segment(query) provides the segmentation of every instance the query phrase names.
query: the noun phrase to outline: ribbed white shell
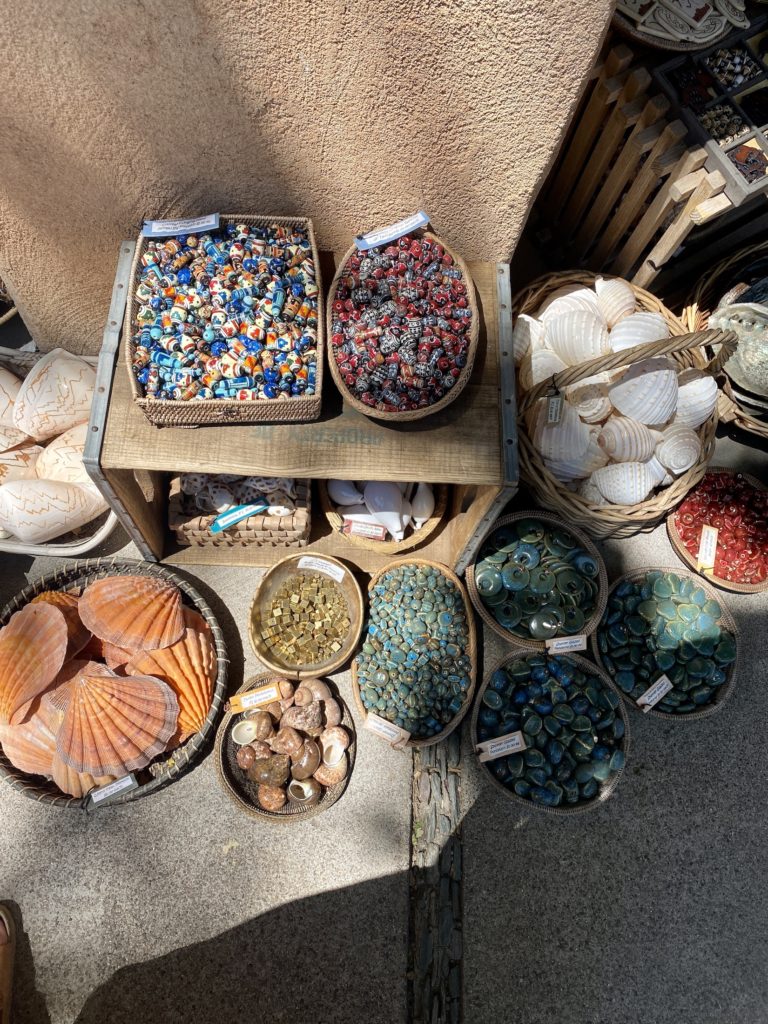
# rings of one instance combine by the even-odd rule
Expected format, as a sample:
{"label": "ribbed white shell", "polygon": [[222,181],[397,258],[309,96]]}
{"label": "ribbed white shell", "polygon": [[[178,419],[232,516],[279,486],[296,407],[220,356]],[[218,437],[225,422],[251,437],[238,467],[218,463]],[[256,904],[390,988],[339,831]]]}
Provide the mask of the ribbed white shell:
{"label": "ribbed white shell", "polygon": [[608,332],[601,314],[594,311],[575,310],[547,319],[545,327],[545,344],[569,365],[576,365],[610,352],[608,341]]}
{"label": "ribbed white shell", "polygon": [[591,504],[599,506],[608,505],[607,501],[591,478],[589,478],[581,481],[575,491],[586,501]]}
{"label": "ribbed white shell", "polygon": [[599,423],[606,419],[612,411],[612,407],[608,394],[608,388],[611,378],[608,373],[598,373],[564,389],[567,400],[574,406],[582,419],[588,423]]}
{"label": "ribbed white shell", "polygon": [[642,462],[625,462],[611,464],[594,471],[590,478],[609,503],[623,505],[633,505],[645,500],[656,484],[654,476],[650,469]]}
{"label": "ribbed white shell", "polygon": [[672,474],[679,475],[692,467],[697,461],[701,452],[701,442],[694,430],[681,424],[674,423],[663,431],[663,436],[656,449],[656,455],[660,463]]}
{"label": "ribbed white shell", "polygon": [[631,366],[618,382],[609,389],[610,400],[620,413],[645,424],[654,425],[667,423],[676,412],[678,389],[676,372],[665,357],[645,359]]}
{"label": "ribbed white shell", "polygon": [[546,466],[555,478],[562,482],[586,478],[596,469],[607,464],[609,458],[597,442],[597,431],[593,430],[590,434],[588,447],[582,455],[558,460],[544,460]]}
{"label": "ribbed white shell", "polygon": [[598,305],[604,317],[609,328],[613,328],[615,324],[635,311],[636,307],[636,302],[634,294],[630,286],[624,281],[620,279],[605,280],[599,277],[595,284]]}
{"label": "ribbed white shell", "polygon": [[613,462],[644,462],[652,456],[659,439],[659,435],[640,422],[630,418],[621,416],[612,416],[603,425],[598,438],[598,443]]}
{"label": "ribbed white shell", "polygon": [[611,329],[609,336],[609,346],[612,351],[622,351],[643,344],[669,338],[669,329],[667,323],[661,315],[651,312],[636,312],[624,318]]}
{"label": "ribbed white shell", "polygon": [[718,387],[714,377],[692,368],[682,372],[678,378],[679,391],[678,396],[678,402],[674,422],[692,428],[698,427],[708,420],[713,413],[718,399]]}
{"label": "ribbed white shell", "polygon": [[590,443],[590,432],[588,426],[581,421],[576,412],[567,402],[563,403],[560,422],[556,424],[547,424],[547,402],[544,400],[538,404],[537,416],[532,437],[533,444],[545,459],[556,462],[580,458],[585,454]]}
{"label": "ribbed white shell", "polygon": [[579,310],[591,310],[598,312],[597,294],[591,289],[573,285],[566,285],[552,292],[542,304],[536,315],[540,319],[545,321],[554,316],[558,316],[565,312]]}
{"label": "ribbed white shell", "polygon": [[520,372],[520,381],[524,390],[530,390],[534,385],[550,378],[555,374],[567,368],[565,363],[553,352],[546,349],[537,349],[528,353],[522,362]]}
{"label": "ribbed white shell", "polygon": [[517,317],[512,337],[514,360],[517,366],[531,349],[535,349],[543,343],[544,331],[544,324],[529,316],[522,314]]}
{"label": "ribbed white shell", "polygon": [[673,478],[666,469],[659,461],[655,454],[651,458],[646,461],[645,464],[653,475],[656,483],[662,486],[667,486],[673,482]]}

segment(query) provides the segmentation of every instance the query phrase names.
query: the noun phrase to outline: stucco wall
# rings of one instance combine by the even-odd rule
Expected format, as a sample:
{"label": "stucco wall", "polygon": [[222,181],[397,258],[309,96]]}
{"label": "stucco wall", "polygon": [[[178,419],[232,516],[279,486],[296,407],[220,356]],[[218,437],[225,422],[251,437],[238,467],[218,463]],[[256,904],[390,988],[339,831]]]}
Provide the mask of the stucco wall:
{"label": "stucco wall", "polygon": [[468,258],[509,258],[596,53],[613,4],[607,0],[514,0],[505,4],[482,0],[359,0],[65,0],[9,0],[4,6],[0,99],[0,275],[8,280],[25,320],[42,346],[98,347],[108,302],[119,239],[136,235],[143,218],[221,211],[311,215],[323,247],[347,247],[353,234],[424,207],[438,230]]}

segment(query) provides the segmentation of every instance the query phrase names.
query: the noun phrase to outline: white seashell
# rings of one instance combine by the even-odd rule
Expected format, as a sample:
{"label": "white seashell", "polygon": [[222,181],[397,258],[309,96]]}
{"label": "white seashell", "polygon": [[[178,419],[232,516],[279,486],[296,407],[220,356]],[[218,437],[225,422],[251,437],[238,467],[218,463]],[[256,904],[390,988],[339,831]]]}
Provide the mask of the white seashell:
{"label": "white seashell", "polygon": [[544,336],[544,324],[532,317],[522,314],[517,317],[512,337],[515,366],[519,364],[529,350],[534,350],[542,345]]}
{"label": "white seashell", "polygon": [[397,484],[384,481],[369,481],[365,488],[365,503],[369,511],[379,523],[385,527],[395,540],[401,540],[403,535],[401,523],[401,513],[403,502],[403,496]]}
{"label": "white seashell", "polygon": [[595,283],[595,288],[598,306],[604,317],[608,327],[612,328],[621,320],[634,312],[636,308],[636,301],[632,289],[625,280],[617,279],[607,280],[598,277]]}
{"label": "white seashell", "polygon": [[633,505],[645,500],[656,484],[653,474],[644,462],[626,462],[610,464],[595,471],[590,478],[609,503],[621,505]]}
{"label": "white seashell", "polygon": [[596,469],[606,465],[609,457],[597,442],[598,431],[594,430],[590,432],[589,444],[583,455],[559,460],[543,460],[546,466],[555,478],[562,482],[566,482],[587,477]]}
{"label": "white seashell", "polygon": [[575,407],[581,419],[588,423],[599,423],[606,419],[611,413],[613,408],[608,397],[608,386],[611,380],[610,373],[599,373],[565,388],[564,393],[569,403]]}
{"label": "white seashell", "polygon": [[81,484],[89,484],[90,480],[83,464],[83,454],[88,428],[88,423],[82,423],[65,432],[51,441],[43,451],[38,460],[36,468],[37,476],[43,479],[59,480],[66,483]]}
{"label": "white seashell", "polygon": [[667,486],[673,482],[673,478],[666,469],[659,461],[655,454],[644,463],[653,475],[658,485]]}
{"label": "white seashell", "polygon": [[94,489],[56,481],[33,479],[15,480],[0,486],[0,528],[6,530],[25,543],[44,543],[87,524],[108,508],[103,499]]}
{"label": "white seashell", "polygon": [[403,533],[413,522],[411,502],[405,498],[401,511],[401,528]]}
{"label": "white seashell", "polygon": [[591,289],[575,285],[568,285],[557,289],[549,295],[539,309],[536,315],[540,320],[545,321],[550,318],[568,312],[582,310],[597,312],[599,310],[596,293]]}
{"label": "white seashell", "polygon": [[351,520],[349,521],[373,525],[381,525],[376,517],[369,512],[367,506],[363,504],[340,507],[337,513],[344,518]]}
{"label": "white seashell", "polygon": [[563,403],[561,419],[557,424],[547,424],[547,400],[542,400],[537,406],[537,416],[532,437],[533,444],[545,459],[555,462],[562,462],[566,460],[577,459],[585,455],[590,443],[590,432],[588,426],[581,421],[575,409],[567,403]]}
{"label": "white seashell", "polygon": [[95,383],[95,369],[77,356],[55,348],[43,357],[33,368],[24,380],[14,403],[14,426],[38,440],[46,440],[88,419]]}
{"label": "white seashell", "polygon": [[714,412],[718,398],[718,387],[714,378],[696,369],[692,368],[682,372],[678,377],[678,402],[674,422],[692,428],[698,427],[708,420]]}
{"label": "white seashell", "polygon": [[630,418],[621,416],[612,416],[604,423],[597,442],[613,462],[644,462],[652,456],[660,437],[656,432],[652,432],[646,425]]}
{"label": "white seashell", "polygon": [[0,451],[8,451],[23,446],[28,446],[34,441],[31,437],[19,430],[14,426],[10,426],[0,425]]}
{"label": "white seashell", "polygon": [[295,503],[287,493],[281,489],[276,489],[267,494],[264,499],[268,504],[267,514],[275,517],[290,516],[295,509]]}
{"label": "white seashell", "polygon": [[180,486],[183,493],[187,495],[194,495],[204,488],[207,484],[208,478],[205,474],[197,473],[183,473],[180,478]]}
{"label": "white seashell", "polygon": [[411,511],[414,521],[414,527],[419,530],[432,515],[435,507],[435,500],[432,488],[429,484],[420,481],[411,501]]}
{"label": "white seashell", "polygon": [[36,465],[38,459],[43,450],[40,446],[31,446],[14,449],[0,454],[0,484],[16,479],[33,479],[37,476]]}
{"label": "white seashell", "polygon": [[545,339],[546,346],[557,354],[567,365],[575,365],[600,356],[610,351],[608,341],[608,332],[601,315],[589,310],[576,310],[546,320]]}
{"label": "white seashell", "polygon": [[346,480],[330,479],[327,483],[327,488],[330,499],[337,505],[351,505],[359,503],[363,501],[363,494],[352,481]]}
{"label": "white seashell", "polygon": [[609,398],[617,410],[623,415],[649,425],[666,423],[672,416],[676,410],[678,390],[676,373],[667,359],[662,357],[645,359],[631,366],[615,385],[609,389]]}
{"label": "white seashell", "polygon": [[612,352],[623,351],[639,345],[669,338],[669,328],[665,320],[660,314],[645,311],[632,314],[622,319],[609,333],[609,347]]}
{"label": "white seashell", "polygon": [[22,382],[12,373],[3,367],[0,367],[0,425],[13,426],[13,406]]}
{"label": "white seashell", "polygon": [[692,467],[698,461],[701,451],[701,441],[694,430],[681,424],[674,423],[663,431],[662,439],[656,448],[656,456],[661,464],[674,475],[679,475]]}
{"label": "white seashell", "polygon": [[538,349],[528,353],[521,364],[520,373],[520,381],[524,390],[529,390],[537,384],[549,379],[554,375],[567,368],[565,363],[553,352],[545,349]]}
{"label": "white seashell", "polygon": [[585,501],[592,505],[603,506],[608,505],[607,501],[591,478],[580,481],[575,492],[580,495]]}

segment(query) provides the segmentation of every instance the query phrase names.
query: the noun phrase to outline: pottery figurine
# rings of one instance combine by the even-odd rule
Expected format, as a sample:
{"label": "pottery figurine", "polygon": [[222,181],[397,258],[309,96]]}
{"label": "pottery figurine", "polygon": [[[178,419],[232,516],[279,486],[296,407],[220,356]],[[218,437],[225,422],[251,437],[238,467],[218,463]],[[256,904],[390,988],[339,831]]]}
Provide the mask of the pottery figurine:
{"label": "pottery figurine", "polygon": [[82,359],[61,349],[54,349],[43,357],[33,368],[24,380],[14,403],[14,425],[20,430],[38,440],[46,440],[88,419],[95,385],[95,369]]}

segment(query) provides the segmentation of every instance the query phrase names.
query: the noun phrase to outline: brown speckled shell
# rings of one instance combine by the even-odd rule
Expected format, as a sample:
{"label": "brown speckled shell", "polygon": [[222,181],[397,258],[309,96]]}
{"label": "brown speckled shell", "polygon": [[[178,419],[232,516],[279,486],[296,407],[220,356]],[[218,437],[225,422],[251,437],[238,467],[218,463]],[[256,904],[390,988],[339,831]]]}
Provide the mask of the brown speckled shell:
{"label": "brown speckled shell", "polygon": [[278,786],[263,784],[258,787],[257,795],[259,803],[261,807],[268,811],[278,811],[286,802],[286,794],[284,789]]}

